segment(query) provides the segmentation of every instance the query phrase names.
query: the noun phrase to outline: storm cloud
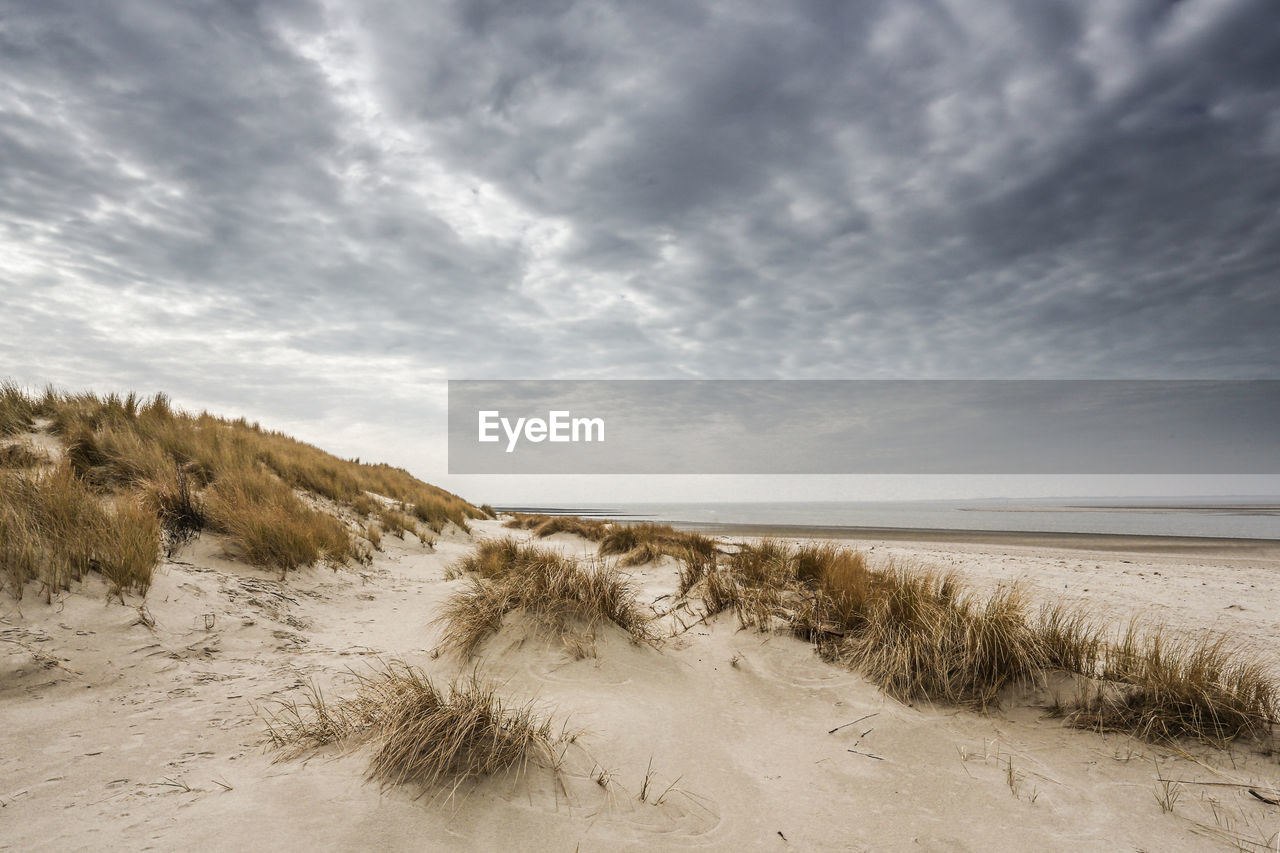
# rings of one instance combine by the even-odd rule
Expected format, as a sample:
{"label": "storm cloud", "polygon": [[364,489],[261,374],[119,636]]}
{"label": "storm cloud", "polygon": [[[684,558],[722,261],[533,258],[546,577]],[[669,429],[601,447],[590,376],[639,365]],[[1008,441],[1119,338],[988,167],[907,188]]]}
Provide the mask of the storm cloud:
{"label": "storm cloud", "polygon": [[768,2],[193,2],[10,2],[0,2],[0,372],[20,381],[167,390],[191,404],[301,425],[347,449],[414,439],[385,425],[440,414],[443,378],[1270,378],[1280,361],[1280,18],[1271,0]]}

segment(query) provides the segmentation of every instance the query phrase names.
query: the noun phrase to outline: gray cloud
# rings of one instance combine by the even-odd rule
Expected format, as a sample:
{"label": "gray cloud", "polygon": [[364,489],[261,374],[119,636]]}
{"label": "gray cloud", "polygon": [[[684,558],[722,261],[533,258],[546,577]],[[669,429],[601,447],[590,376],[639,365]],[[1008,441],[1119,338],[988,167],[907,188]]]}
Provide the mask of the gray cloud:
{"label": "gray cloud", "polygon": [[[1271,0],[1135,0],[1127,3],[948,0],[851,3],[306,2],[132,3],[0,2],[0,343],[0,371],[22,380],[167,389],[197,405],[217,405],[348,437],[355,448],[368,411],[436,422],[442,377],[1273,377],[1280,366],[1280,288],[1280,34]],[[407,431],[390,440],[403,459],[420,459]]]}

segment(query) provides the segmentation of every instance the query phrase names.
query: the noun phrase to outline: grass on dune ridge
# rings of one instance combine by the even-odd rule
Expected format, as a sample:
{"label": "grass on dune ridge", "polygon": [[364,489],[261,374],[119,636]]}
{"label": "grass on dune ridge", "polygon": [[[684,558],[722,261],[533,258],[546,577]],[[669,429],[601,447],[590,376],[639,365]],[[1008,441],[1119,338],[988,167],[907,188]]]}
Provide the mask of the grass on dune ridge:
{"label": "grass on dune ridge", "polygon": [[503,525],[509,529],[530,530],[536,538],[544,538],[559,533],[571,533],[594,542],[599,542],[607,533],[609,526],[601,520],[567,516],[527,513],[514,513]]}
{"label": "grass on dune ridge", "polygon": [[[7,383],[0,387],[0,436],[11,449],[23,434],[42,430],[60,440],[66,453],[56,462],[42,454],[9,449],[1,451],[0,484],[4,497],[0,531],[1,577],[19,597],[28,580],[42,583],[46,595],[62,589],[90,569],[100,570],[119,588],[145,592],[160,549],[147,547],[157,529],[171,551],[203,529],[219,533],[230,551],[251,563],[283,572],[322,561],[338,565],[376,546],[384,532],[418,534],[425,542],[451,522],[466,530],[469,520],[486,514],[457,496],[419,480],[402,469],[337,458],[315,447],[248,422],[175,410],[164,395],[149,397],[63,393],[49,389],[36,396]],[[87,520],[79,529],[58,520],[68,505]]]}
{"label": "grass on dune ridge", "polygon": [[715,540],[697,533],[677,530],[670,525],[645,522],[613,525],[600,541],[599,550],[600,555],[618,555],[620,565],[626,566],[639,565],[667,555],[681,560],[691,557],[703,559],[714,556],[717,550]]}
{"label": "grass on dune ridge", "polygon": [[23,389],[11,382],[0,383],[0,437],[9,436],[31,431],[36,415],[36,403]]}
{"label": "grass on dune ridge", "polygon": [[715,540],[700,534],[677,530],[670,525],[646,522],[634,523],[619,522],[611,523],[599,519],[531,513],[513,513],[503,526],[511,529],[528,530],[537,538],[545,538],[558,533],[569,533],[597,543],[599,554],[618,556],[620,565],[627,566],[639,565],[666,556],[700,564],[716,553]]}
{"label": "grass on dune ridge", "polygon": [[648,618],[626,578],[601,560],[580,560],[508,537],[482,541],[472,553],[451,567],[451,577],[466,576],[467,584],[447,601],[438,622],[442,625],[440,650],[470,658],[484,641],[501,629],[505,615],[515,611],[527,612],[579,654],[588,655],[591,635],[597,625],[612,623],[628,633],[635,642],[650,642],[655,638]]}

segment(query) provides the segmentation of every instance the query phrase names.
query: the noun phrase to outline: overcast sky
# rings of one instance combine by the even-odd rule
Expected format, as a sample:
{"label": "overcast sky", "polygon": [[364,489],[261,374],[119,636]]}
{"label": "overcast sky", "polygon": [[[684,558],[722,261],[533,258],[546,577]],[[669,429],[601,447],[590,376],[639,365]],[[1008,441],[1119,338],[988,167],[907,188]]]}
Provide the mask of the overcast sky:
{"label": "overcast sky", "polygon": [[[257,418],[344,454],[393,461],[477,499],[554,500],[607,493],[599,482],[512,482],[444,477],[444,378],[1277,378],[1280,358],[1280,15],[1273,0],[994,0],[559,2],[0,2],[0,374],[26,383],[168,392],[182,405]],[[846,481],[827,490],[765,484],[752,496],[852,494]],[[743,496],[740,485],[706,483],[672,496]],[[662,498],[674,482],[653,480],[616,492]]]}

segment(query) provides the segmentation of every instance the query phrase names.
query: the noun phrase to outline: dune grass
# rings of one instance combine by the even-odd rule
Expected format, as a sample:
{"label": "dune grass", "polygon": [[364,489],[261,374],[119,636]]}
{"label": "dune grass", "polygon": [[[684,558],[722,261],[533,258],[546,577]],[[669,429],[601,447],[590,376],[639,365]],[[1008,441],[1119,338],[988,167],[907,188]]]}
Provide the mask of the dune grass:
{"label": "dune grass", "polygon": [[35,405],[32,399],[16,384],[7,381],[0,384],[0,437],[8,436],[30,431],[34,427]]}
{"label": "dune grass", "polygon": [[378,510],[380,505],[379,502],[366,493],[361,493],[352,498],[349,505],[353,512],[358,516],[365,517],[375,514]]}
{"label": "dune grass", "polygon": [[107,580],[113,593],[146,592],[159,557],[160,529],[157,517],[126,495],[104,500],[68,466],[46,472],[0,475],[0,569],[12,594],[21,599],[27,582],[37,581],[46,600],[94,570]]}
{"label": "dune grass", "polygon": [[137,489],[143,505],[155,515],[161,526],[167,555],[171,556],[196,536],[209,525],[208,513],[203,499],[197,492],[192,478],[184,469],[174,467],[139,483]]}
{"label": "dune grass", "polygon": [[313,446],[248,422],[214,417],[206,413],[192,415],[174,410],[162,394],[149,399],[128,396],[62,395],[49,392],[35,404],[38,413],[51,419],[51,429],[67,441],[75,465],[88,479],[108,485],[126,485],[175,464],[188,470],[202,487],[210,484],[224,472],[254,467],[264,467],[289,486],[348,506],[367,498],[372,492],[402,503],[421,518],[441,526],[450,521],[464,527],[468,519],[484,517],[482,512],[457,496],[412,477],[407,471],[382,464],[366,464],[333,456]]}
{"label": "dune grass", "polygon": [[374,515],[383,531],[391,535],[395,535],[402,539],[408,534],[416,534],[418,530],[415,521],[402,511],[389,507],[380,507],[375,510]]}
{"label": "dune grass", "polygon": [[504,526],[513,529],[531,530],[535,537],[544,538],[559,533],[571,533],[598,543],[607,533],[609,525],[597,519],[586,519],[574,516],[556,516],[544,514],[516,513],[505,522]]}
{"label": "dune grass", "polygon": [[863,553],[828,543],[793,545],[766,538],[755,545],[743,545],[719,567],[705,576],[701,587],[709,612],[733,609],[742,626],[768,630],[788,629],[816,643],[823,655],[852,667],[895,697],[905,700],[923,698],[983,708],[994,705],[1003,686],[1032,678],[1044,668],[1044,655],[1034,631],[1026,624],[1026,600],[1018,589],[1002,589],[983,600],[964,591],[954,577],[903,567],[870,568]]}
{"label": "dune grass", "polygon": [[667,555],[681,560],[693,554],[703,560],[714,557],[718,548],[714,539],[696,533],[677,530],[667,524],[643,523],[612,525],[600,540],[599,551],[600,555],[619,555],[619,564],[623,566],[639,565]]}
{"label": "dune grass", "polygon": [[[322,560],[337,564],[368,550],[352,537],[363,538],[367,525],[342,521],[341,507],[348,507],[358,516],[376,514],[383,529],[402,535],[410,530],[426,542],[434,540],[419,524],[438,532],[451,523],[465,530],[468,520],[485,514],[455,495],[422,482],[401,469],[337,458],[312,446],[245,421],[190,414],[173,409],[165,395],[150,397],[61,393],[49,388],[37,397],[9,384],[0,386],[0,434],[11,435],[35,429],[37,423],[62,440],[67,452],[61,464],[83,491],[105,507],[109,515],[135,527],[142,519],[133,509],[115,510],[115,505],[146,509],[161,527],[170,554],[204,528],[222,534],[231,551],[258,565],[284,572]],[[59,570],[30,568],[27,561],[8,571],[12,583],[19,576],[48,577],[57,589],[65,588],[62,577],[83,574],[78,563]],[[0,473],[31,467],[19,451],[5,451]],[[42,548],[45,555],[67,551],[66,542]],[[398,509],[388,509],[369,495],[385,495]],[[37,536],[48,527],[27,525]]]}
{"label": "dune grass", "polygon": [[455,579],[471,573],[482,578],[493,578],[510,573],[530,571],[537,564],[550,562],[559,565],[565,558],[557,552],[529,543],[525,543],[512,536],[482,540],[468,554],[446,567],[446,579]]}
{"label": "dune grass", "polygon": [[26,469],[51,464],[53,460],[45,453],[28,442],[20,441],[13,441],[0,446],[0,469]]}
{"label": "dune grass", "polygon": [[1026,622],[1027,599],[1018,588],[1002,588],[984,598],[963,592],[953,576],[894,568],[878,577],[859,608],[850,612],[844,639],[833,654],[898,697],[920,697],[983,708],[997,704],[999,691],[1008,684],[1029,681],[1043,672],[1045,659],[1039,639]]}
{"label": "dune grass", "polygon": [[374,550],[382,551],[382,530],[377,524],[366,524],[361,534],[369,543]]}
{"label": "dune grass", "polygon": [[678,531],[669,525],[649,523],[609,523],[598,519],[530,513],[514,513],[505,523],[504,527],[531,531],[536,538],[544,538],[557,533],[570,533],[598,543],[599,554],[617,557],[620,566],[636,566],[668,556],[684,561],[691,578],[700,577],[709,561],[714,562],[716,551],[715,540],[693,532]]}
{"label": "dune grass", "polygon": [[777,540],[767,538],[754,545],[741,545],[721,563],[715,555],[682,573],[679,588],[683,596],[696,590],[700,592],[707,612],[713,615],[729,610],[735,613],[742,628],[754,627],[762,631],[789,628],[801,632],[800,625],[814,621],[812,594],[802,586],[797,577],[790,547]]}
{"label": "dune grass", "polygon": [[150,586],[160,544],[161,530],[159,519],[129,496],[121,496],[110,501],[98,532],[92,566],[110,583],[114,592],[133,591],[145,594]]}
{"label": "dune grass", "polygon": [[580,648],[596,626],[610,622],[628,633],[635,642],[650,642],[654,639],[649,620],[625,577],[600,560],[583,561],[509,538],[483,541],[472,554],[455,564],[452,576],[467,574],[467,584],[447,601],[438,622],[443,626],[439,650],[470,658],[485,640],[500,630],[505,616],[518,610],[532,615],[542,626],[574,648]]}
{"label": "dune grass", "polygon": [[505,521],[503,526],[510,529],[531,530],[553,517],[547,514],[531,513],[511,513],[509,518]]}
{"label": "dune grass", "polygon": [[544,538],[559,533],[570,533],[598,543],[606,535],[609,526],[604,522],[597,519],[587,519],[570,516],[552,516],[543,521],[533,529],[534,535],[540,538]]}
{"label": "dune grass", "polygon": [[1280,720],[1280,685],[1248,649],[1232,642],[1229,638],[1207,632],[1178,635],[1159,625],[1145,627],[1137,620],[1131,622],[1117,641],[1102,643],[1091,661],[1089,644],[1079,655],[1092,675],[1080,681],[1074,702],[1060,709],[1070,724],[1083,728],[1130,733],[1149,740],[1164,741],[1187,737],[1221,745],[1241,737],[1266,739]]}
{"label": "dune grass", "polygon": [[285,571],[311,565],[321,560],[331,564],[341,564],[355,555],[348,528],[335,517],[308,506],[283,483],[265,471],[248,469],[220,477],[207,491],[207,509],[210,528],[224,535],[224,540],[233,554],[253,565]]}
{"label": "dune grass", "polygon": [[713,553],[707,553],[696,548],[689,548],[680,557],[681,563],[678,582],[678,592],[680,596],[686,596],[692,588],[716,569],[717,565],[717,555]]}
{"label": "dune grass", "polygon": [[1057,709],[1074,726],[1122,732],[1153,741],[1188,737],[1220,745],[1238,737],[1268,738],[1280,717],[1280,685],[1252,652],[1215,635],[1177,635],[1156,625],[1145,630],[1136,621],[1114,639],[1100,621],[1084,610],[1050,602],[1033,615],[1025,592],[1017,586],[1001,587],[984,597],[967,590],[955,576],[891,563],[872,568],[863,553],[829,543],[792,545],[768,539],[741,546],[720,565],[709,567],[687,587],[701,595],[708,614],[732,609],[743,627],[792,631],[814,642],[825,657],[852,667],[896,697],[926,699],[983,708],[996,704],[1005,685],[1038,681],[1053,671],[1076,676],[1080,695]]}
{"label": "dune grass", "polygon": [[555,734],[551,722],[530,703],[511,703],[475,675],[444,688],[438,687],[419,669],[399,660],[383,664],[370,675],[358,675],[358,689],[354,695],[329,702],[313,684],[301,702],[282,702],[266,723],[269,743],[289,756],[332,744],[347,748],[369,745],[373,751],[367,774],[386,786],[413,783],[451,795],[464,782],[504,771],[523,772],[529,765],[557,768],[555,744],[566,736]]}
{"label": "dune grass", "polygon": [[1046,665],[1052,669],[1090,677],[1097,677],[1103,675],[1103,661],[1108,650],[1107,627],[1100,620],[1081,607],[1071,607],[1059,602],[1043,604],[1033,627],[1041,641],[1046,658]]}

